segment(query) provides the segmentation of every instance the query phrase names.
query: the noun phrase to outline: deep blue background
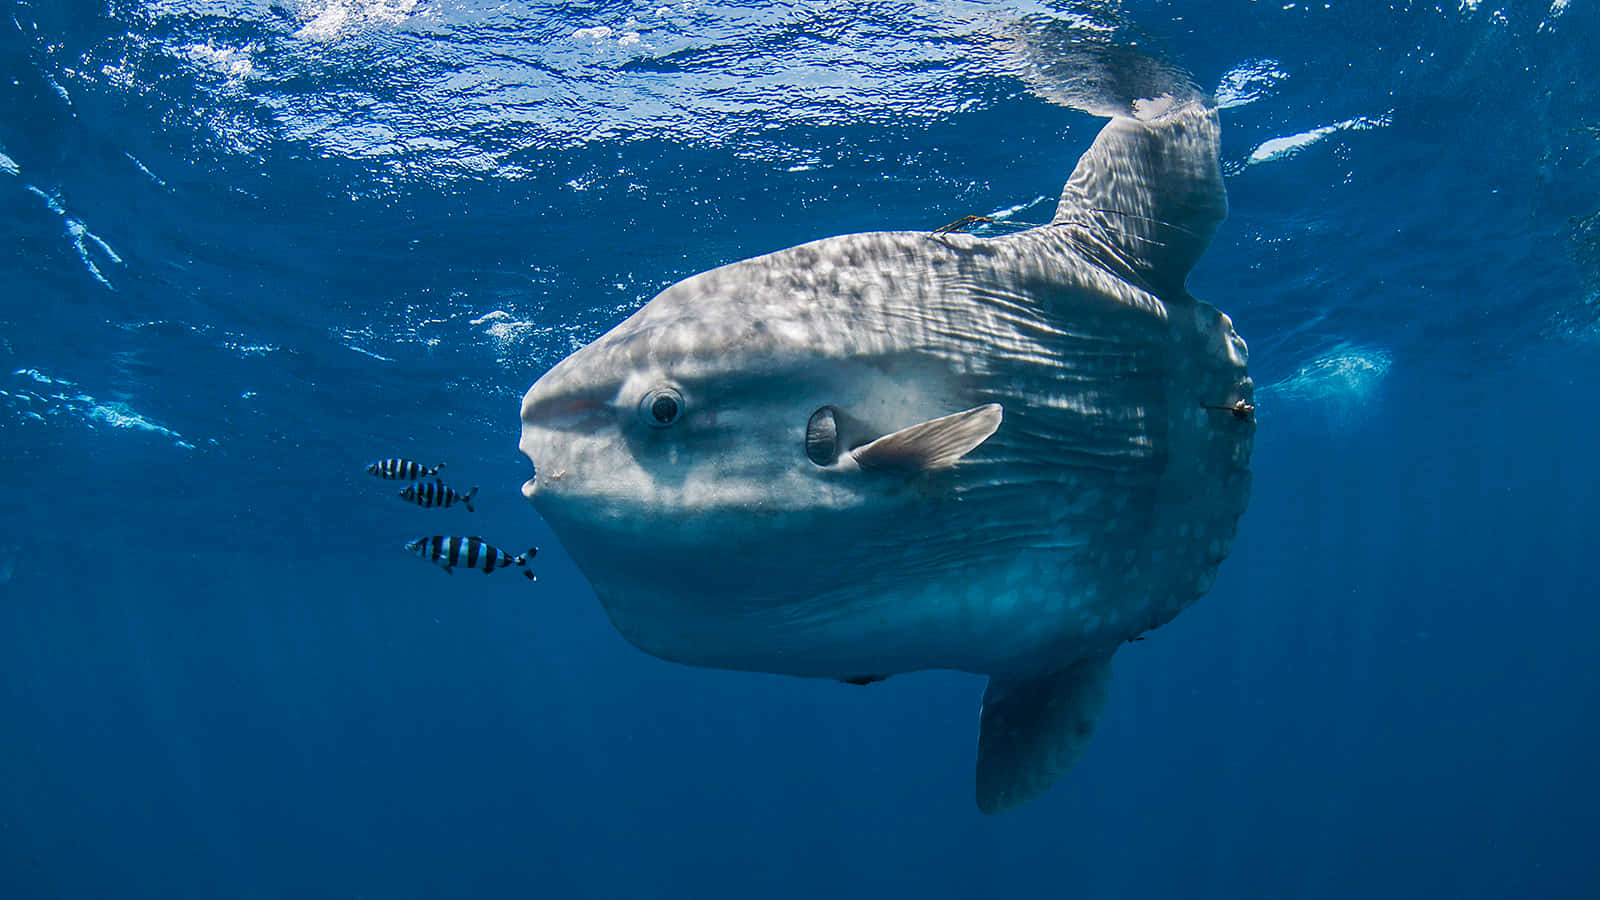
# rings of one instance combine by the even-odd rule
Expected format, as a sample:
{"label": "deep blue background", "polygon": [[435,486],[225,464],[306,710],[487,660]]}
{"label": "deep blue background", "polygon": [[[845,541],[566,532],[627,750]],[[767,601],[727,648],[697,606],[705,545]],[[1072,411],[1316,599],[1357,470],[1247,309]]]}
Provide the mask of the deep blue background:
{"label": "deep blue background", "polygon": [[[1591,59],[1595,4],[1288,10],[1246,2],[1071,5],[1115,34],[1183,64],[1207,87],[1250,60],[1274,60],[1258,101],[1223,111],[1232,216],[1190,284],[1236,319],[1262,387],[1254,498],[1213,592],[1171,625],[1119,654],[1108,713],[1083,762],[1045,798],[1002,817],[981,817],[970,798],[980,678],[950,673],[908,675],[868,688],[671,666],[627,647],[517,488],[528,470],[515,451],[517,398],[539,373],[679,276],[833,232],[937,224],[1054,195],[1098,123],[1035,98],[988,39],[1017,13],[979,4],[749,6],[450,2],[35,2],[0,14],[0,154],[0,279],[0,897],[893,896],[1590,897],[1600,882],[1596,558],[1600,473],[1597,187],[1600,117]],[[405,539],[433,531],[483,534],[510,550],[540,544],[539,581],[441,574],[398,550]],[[452,478],[483,485],[479,513],[406,508],[360,469],[390,453],[449,460]],[[1337,130],[1286,158],[1246,163],[1265,140],[1384,115],[1388,125]]]}

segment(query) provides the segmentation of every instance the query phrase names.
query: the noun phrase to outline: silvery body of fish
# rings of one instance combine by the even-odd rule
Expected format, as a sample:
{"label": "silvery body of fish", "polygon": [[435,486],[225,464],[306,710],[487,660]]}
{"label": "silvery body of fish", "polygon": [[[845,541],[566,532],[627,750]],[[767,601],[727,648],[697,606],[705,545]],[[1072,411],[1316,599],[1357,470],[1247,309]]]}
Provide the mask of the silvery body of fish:
{"label": "silvery body of fish", "polygon": [[477,485],[465,493],[457,492],[436,479],[434,482],[408,485],[397,493],[400,498],[416,505],[427,508],[438,507],[448,507],[458,502],[463,503],[469,512],[474,512],[473,501],[478,490]]}
{"label": "silvery body of fish", "polygon": [[864,233],[829,238],[701,273],[668,288],[631,317],[539,378],[523,399],[521,448],[537,469],[522,491],[556,532],[624,637],[647,652],[680,663],[864,682],[901,672],[942,667],[990,676],[981,709],[976,799],[987,813],[1038,796],[1078,758],[1103,708],[1111,656],[1125,642],[1170,620],[1210,587],[1248,499],[1253,428],[1245,346],[1224,314],[1187,293],[1186,277],[1226,214],[1215,110],[1191,101],[1157,116],[1112,118],[1080,161],[1049,225],[1001,237],[915,232]]}
{"label": "silvery body of fish", "polygon": [[435,477],[444,466],[443,462],[430,468],[414,460],[399,458],[388,458],[373,462],[367,468],[368,473],[389,480],[414,480],[424,477]]}
{"label": "silvery body of fish", "polygon": [[513,556],[489,544],[478,536],[430,536],[414,539],[406,544],[405,548],[420,558],[433,562],[451,574],[458,565],[492,574],[498,569],[513,566],[522,567],[524,576],[531,580],[537,579],[527,564],[537,555],[537,547],[531,548],[523,555]]}

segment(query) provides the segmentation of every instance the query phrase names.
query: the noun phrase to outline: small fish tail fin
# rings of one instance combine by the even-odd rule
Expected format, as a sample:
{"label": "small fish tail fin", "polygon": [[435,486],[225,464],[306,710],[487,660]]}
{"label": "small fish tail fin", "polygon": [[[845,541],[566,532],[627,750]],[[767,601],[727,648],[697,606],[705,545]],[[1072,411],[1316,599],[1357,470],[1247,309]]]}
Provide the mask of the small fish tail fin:
{"label": "small fish tail fin", "polygon": [[445,462],[440,462],[425,474],[432,475],[436,475],[441,469],[445,467]]}
{"label": "small fish tail fin", "polygon": [[475,512],[472,501],[479,489],[478,486],[474,486],[472,489],[461,497],[462,501],[469,512]]}
{"label": "small fish tail fin", "polygon": [[534,580],[537,578],[528,564],[536,555],[538,548],[535,546],[530,548],[523,554],[515,558],[514,563],[518,566],[522,568],[523,575],[530,580]]}

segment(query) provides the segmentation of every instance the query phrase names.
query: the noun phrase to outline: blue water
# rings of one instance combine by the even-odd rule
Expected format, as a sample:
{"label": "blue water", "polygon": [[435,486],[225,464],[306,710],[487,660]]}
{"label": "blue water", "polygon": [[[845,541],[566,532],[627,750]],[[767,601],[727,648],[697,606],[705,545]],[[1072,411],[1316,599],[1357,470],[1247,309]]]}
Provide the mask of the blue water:
{"label": "blue water", "polygon": [[[0,14],[0,898],[796,897],[1593,897],[1600,880],[1593,811],[1600,806],[1597,527],[1600,504],[1600,82],[1593,77],[1600,4],[1151,2],[1032,4],[536,3],[529,0],[32,0]],[[1099,122],[1036,97],[996,36],[1051,9],[1176,63],[1221,96],[1231,215],[1189,285],[1234,317],[1261,389],[1253,501],[1213,591],[1173,623],[1119,654],[1107,714],[1084,760],[1046,797],[1001,817],[981,817],[971,799],[980,678],[953,673],[906,675],[869,688],[672,666],[625,645],[550,532],[518,496],[517,401],[538,374],[678,278],[717,264],[837,232],[936,227],[970,212],[1040,221]],[[444,575],[399,548],[431,532],[483,534],[511,551],[539,543],[538,580]],[[482,485],[477,512],[406,508],[362,467],[388,454],[447,461],[457,486]]]}

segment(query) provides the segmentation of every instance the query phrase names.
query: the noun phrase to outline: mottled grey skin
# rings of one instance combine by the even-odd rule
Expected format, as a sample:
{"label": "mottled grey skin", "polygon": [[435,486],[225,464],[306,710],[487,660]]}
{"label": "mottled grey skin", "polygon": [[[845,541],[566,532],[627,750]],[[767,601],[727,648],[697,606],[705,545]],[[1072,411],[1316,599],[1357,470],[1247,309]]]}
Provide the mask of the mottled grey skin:
{"label": "mottled grey skin", "polygon": [[[1156,119],[1113,119],[1078,165],[1052,224],[1004,237],[894,232],[834,237],[711,270],[669,287],[630,318],[541,377],[523,400],[521,448],[538,470],[523,492],[560,537],[624,637],[651,655],[695,665],[841,679],[942,667],[989,675],[980,743],[979,805],[994,812],[1042,793],[1081,751],[1103,702],[1109,656],[1125,641],[1170,620],[1208,589],[1246,503],[1254,422],[1221,408],[1252,399],[1245,348],[1225,315],[1187,294],[1184,279],[1226,213],[1214,111],[1192,102]],[[901,473],[816,465],[805,454],[806,422],[823,405],[837,408],[844,448],[983,404],[1000,404],[1004,415],[994,434],[949,468]],[[664,386],[681,392],[683,416],[668,428],[651,427],[640,401]]]}

